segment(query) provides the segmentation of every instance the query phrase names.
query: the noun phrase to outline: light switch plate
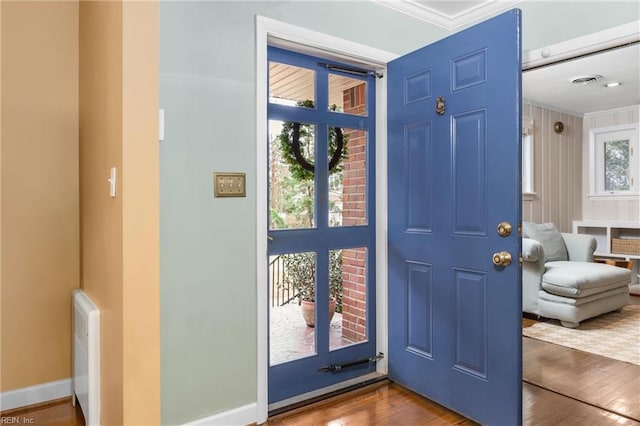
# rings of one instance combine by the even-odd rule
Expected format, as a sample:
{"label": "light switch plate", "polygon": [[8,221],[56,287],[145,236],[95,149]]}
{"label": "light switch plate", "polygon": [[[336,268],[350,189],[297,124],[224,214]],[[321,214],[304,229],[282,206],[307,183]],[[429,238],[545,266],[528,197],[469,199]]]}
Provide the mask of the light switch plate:
{"label": "light switch plate", "polygon": [[246,197],[246,173],[214,173],[214,197]]}

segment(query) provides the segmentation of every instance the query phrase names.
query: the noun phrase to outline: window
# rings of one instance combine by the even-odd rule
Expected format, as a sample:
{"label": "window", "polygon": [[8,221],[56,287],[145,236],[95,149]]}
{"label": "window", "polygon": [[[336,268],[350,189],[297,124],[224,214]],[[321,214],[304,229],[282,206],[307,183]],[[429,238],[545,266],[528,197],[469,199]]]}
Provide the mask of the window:
{"label": "window", "polygon": [[534,123],[532,118],[524,117],[522,119],[522,193],[531,195],[535,194],[534,185],[534,152],[533,148],[534,138]]}
{"label": "window", "polygon": [[591,129],[590,134],[590,160],[591,174],[590,197],[633,196],[638,195],[638,173],[639,169],[638,148],[638,136],[639,126],[635,125],[628,125]]}

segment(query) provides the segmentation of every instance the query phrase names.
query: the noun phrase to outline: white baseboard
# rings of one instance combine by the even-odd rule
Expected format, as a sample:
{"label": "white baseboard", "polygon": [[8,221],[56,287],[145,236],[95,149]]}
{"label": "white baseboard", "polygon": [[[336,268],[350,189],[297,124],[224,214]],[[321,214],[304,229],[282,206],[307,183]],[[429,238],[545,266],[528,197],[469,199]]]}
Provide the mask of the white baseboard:
{"label": "white baseboard", "polygon": [[3,411],[12,409],[36,404],[71,396],[72,392],[72,380],[70,378],[60,380],[8,391],[0,393],[0,411]]}
{"label": "white baseboard", "polygon": [[188,423],[183,426],[242,426],[257,422],[257,403],[252,403],[247,405],[220,413]]}

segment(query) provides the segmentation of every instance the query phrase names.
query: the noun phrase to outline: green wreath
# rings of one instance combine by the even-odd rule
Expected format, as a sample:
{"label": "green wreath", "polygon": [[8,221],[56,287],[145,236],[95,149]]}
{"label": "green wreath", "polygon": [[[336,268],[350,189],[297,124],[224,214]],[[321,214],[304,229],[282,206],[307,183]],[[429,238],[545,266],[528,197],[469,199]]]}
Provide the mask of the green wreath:
{"label": "green wreath", "polygon": [[[309,160],[314,158],[313,148],[310,143],[313,139],[313,130],[312,125],[293,122],[284,122],[279,136],[280,148],[282,156],[288,167],[291,174],[295,179],[303,181],[314,179],[315,165]],[[329,127],[329,152],[332,153],[329,162],[329,175],[343,170],[343,161],[348,155],[347,147],[348,135],[344,135],[340,127]],[[314,108],[314,104],[312,100],[297,101],[297,106],[308,108]],[[330,109],[333,111],[337,110],[334,104]]]}

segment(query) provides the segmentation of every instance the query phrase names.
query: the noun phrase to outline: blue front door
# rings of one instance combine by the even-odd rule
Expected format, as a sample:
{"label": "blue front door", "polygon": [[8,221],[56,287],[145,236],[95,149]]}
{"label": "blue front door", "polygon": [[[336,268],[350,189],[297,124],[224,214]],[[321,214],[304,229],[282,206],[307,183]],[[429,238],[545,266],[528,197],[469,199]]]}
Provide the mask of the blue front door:
{"label": "blue front door", "polygon": [[[518,260],[521,244],[517,229],[520,222],[520,140],[521,82],[520,11],[513,10],[393,61],[388,66],[389,282],[389,378],[474,420],[490,425],[515,425],[521,423],[521,270]],[[513,227],[511,235],[499,235],[498,228],[505,221]],[[512,262],[507,266],[506,255],[511,255]]]}

